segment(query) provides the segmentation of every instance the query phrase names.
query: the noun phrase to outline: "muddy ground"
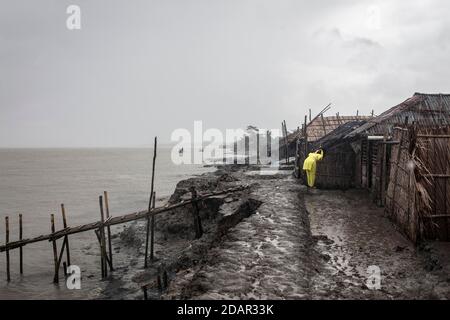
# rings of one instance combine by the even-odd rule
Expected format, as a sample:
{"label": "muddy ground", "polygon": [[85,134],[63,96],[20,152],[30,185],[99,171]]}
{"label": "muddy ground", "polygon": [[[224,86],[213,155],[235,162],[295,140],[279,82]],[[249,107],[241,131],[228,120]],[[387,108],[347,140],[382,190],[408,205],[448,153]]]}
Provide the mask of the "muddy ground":
{"label": "muddy ground", "polygon": [[[157,216],[155,258],[148,269],[143,269],[143,254],[145,246],[145,221],[134,223],[123,230],[113,243],[119,256],[116,270],[107,281],[99,298],[126,299],[143,299],[141,285],[148,284],[148,295],[150,299],[376,299],[450,299],[450,247],[448,243],[426,243],[414,248],[395,228],[383,214],[383,210],[372,203],[366,193],[361,190],[338,191],[308,190],[292,177],[290,170],[284,170],[269,174],[262,174],[257,167],[229,166],[220,168],[214,172],[180,182],[168,202],[173,203],[190,196],[189,187],[194,185],[200,193],[242,185],[251,185],[248,190],[207,200],[201,207],[200,215],[205,234],[199,239],[195,239],[191,206]],[[380,289],[373,289],[368,282],[368,266],[377,266],[381,272]],[[158,287],[157,278],[161,274],[162,288]],[[167,288],[163,283],[167,273]]]}

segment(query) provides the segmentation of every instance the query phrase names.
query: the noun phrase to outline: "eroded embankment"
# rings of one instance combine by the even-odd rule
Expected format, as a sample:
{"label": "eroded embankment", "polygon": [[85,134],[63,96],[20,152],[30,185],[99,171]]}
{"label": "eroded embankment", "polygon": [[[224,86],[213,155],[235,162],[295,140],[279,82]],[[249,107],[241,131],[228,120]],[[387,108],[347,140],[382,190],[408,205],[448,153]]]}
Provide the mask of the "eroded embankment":
{"label": "eroded embankment", "polygon": [[230,229],[206,254],[202,262],[190,268],[184,269],[177,274],[163,297],[169,299],[297,299],[306,297],[309,286],[308,278],[312,268],[308,260],[311,241],[307,216],[301,211],[302,203],[300,191],[303,187],[288,174],[282,174],[265,176],[253,171],[249,171],[242,174],[242,178],[254,185],[248,196],[262,203],[256,212]]}
{"label": "eroded embankment", "polygon": [[[206,200],[200,211],[204,232],[202,238],[194,240],[194,233],[192,211],[189,206],[157,216],[155,260],[148,269],[143,269],[145,222],[132,224],[116,240],[115,247],[121,246],[129,257],[109,281],[103,297],[142,299],[141,284],[150,283],[148,294],[151,299],[374,299],[393,299],[450,298],[449,274],[450,258],[448,246],[431,244],[416,248],[400,235],[392,224],[383,215],[382,210],[374,205],[364,191],[351,190],[345,191],[306,190],[288,171],[265,175],[256,168],[232,166],[179,183],[169,202],[176,202],[190,196],[189,188],[194,185],[200,192],[217,190],[250,183],[249,190]],[[381,268],[381,286],[379,290],[371,290],[367,285],[367,267],[375,265]],[[168,277],[168,286],[161,290],[157,289],[156,276],[165,269]]]}
{"label": "eroded embankment", "polygon": [[[200,264],[210,249],[220,243],[222,237],[231,228],[256,212],[261,202],[251,196],[250,190],[205,199],[199,206],[202,225],[204,233],[200,239],[196,239],[193,224],[193,211],[191,206],[182,207],[175,210],[158,215],[156,219],[155,238],[155,259],[147,269],[142,268],[145,249],[146,221],[141,221],[131,224],[125,228],[115,240],[114,247],[119,248],[127,254],[124,260],[111,277],[103,293],[103,298],[133,298],[138,299],[142,298],[141,285],[148,284],[148,295],[150,299],[159,299],[162,293],[156,281],[158,274],[166,272],[169,284],[177,273]],[[220,169],[213,173],[209,173],[179,182],[174,193],[168,201],[170,203],[176,203],[183,199],[191,198],[190,187],[195,187],[198,192],[204,192],[217,191],[244,184],[243,182],[232,173],[238,169],[230,166],[227,170]]]}

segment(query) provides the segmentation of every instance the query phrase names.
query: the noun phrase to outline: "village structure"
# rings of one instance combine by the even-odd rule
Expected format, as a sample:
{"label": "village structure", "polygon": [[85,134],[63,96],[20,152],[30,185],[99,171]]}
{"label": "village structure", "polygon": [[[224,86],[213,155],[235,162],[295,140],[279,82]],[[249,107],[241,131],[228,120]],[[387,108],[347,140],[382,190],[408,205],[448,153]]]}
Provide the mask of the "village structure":
{"label": "village structure", "polygon": [[374,203],[385,208],[386,212],[412,242],[417,242],[424,239],[433,240],[450,241],[450,94],[429,94],[415,93],[412,97],[376,116],[337,116],[325,117],[321,114],[307,125],[295,139],[296,174],[297,178],[305,178],[301,165],[309,152],[321,148],[325,149],[325,159],[318,163],[316,183],[319,188],[338,189],[363,188],[368,190]]}

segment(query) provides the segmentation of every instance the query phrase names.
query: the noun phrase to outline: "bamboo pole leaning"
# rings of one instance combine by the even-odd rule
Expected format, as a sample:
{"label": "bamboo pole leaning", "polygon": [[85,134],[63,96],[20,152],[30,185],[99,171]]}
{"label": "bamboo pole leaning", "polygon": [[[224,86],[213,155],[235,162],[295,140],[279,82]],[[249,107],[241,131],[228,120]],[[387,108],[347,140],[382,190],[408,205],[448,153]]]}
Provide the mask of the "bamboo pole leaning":
{"label": "bamboo pole leaning", "polygon": [[[113,264],[112,247],[111,228],[110,226],[107,226],[108,249],[109,255],[109,261],[110,271],[114,271]],[[104,199],[106,214],[106,219],[108,220],[110,217],[109,204],[108,195],[107,191],[104,191]]]}
{"label": "bamboo pole leaning", "polygon": [[[8,248],[6,251],[6,263],[7,281],[9,282],[11,278],[10,277],[10,256]],[[6,245],[8,245],[9,241],[9,216],[5,217],[5,225]]]}

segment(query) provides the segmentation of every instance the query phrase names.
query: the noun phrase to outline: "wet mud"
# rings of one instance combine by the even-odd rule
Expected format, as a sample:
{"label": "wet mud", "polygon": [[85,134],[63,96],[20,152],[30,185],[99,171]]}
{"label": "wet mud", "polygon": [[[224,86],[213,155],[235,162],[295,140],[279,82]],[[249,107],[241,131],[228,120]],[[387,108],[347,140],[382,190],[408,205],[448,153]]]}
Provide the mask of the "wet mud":
{"label": "wet mud", "polygon": [[[146,221],[131,223],[113,240],[117,262],[116,270],[104,283],[98,298],[109,299],[143,299],[142,284],[148,284],[148,299],[448,299],[450,295],[450,247],[448,243],[424,243],[415,248],[384,215],[383,209],[373,204],[364,190],[339,191],[308,189],[292,176],[289,170],[261,174],[258,167],[229,166],[220,168],[215,172],[181,181],[168,202],[173,203],[190,197],[189,188],[194,185],[199,192],[208,192],[245,184],[252,185],[248,190],[205,200],[199,209],[204,233],[200,239],[195,239],[192,210],[189,206],[159,215],[156,222],[155,258],[147,269],[143,269]],[[367,269],[372,266],[379,268],[380,274],[379,288],[374,288],[368,280],[371,274]],[[167,275],[167,286],[158,284],[157,277],[162,274]]]}

